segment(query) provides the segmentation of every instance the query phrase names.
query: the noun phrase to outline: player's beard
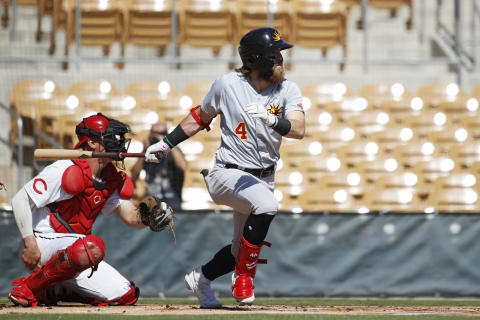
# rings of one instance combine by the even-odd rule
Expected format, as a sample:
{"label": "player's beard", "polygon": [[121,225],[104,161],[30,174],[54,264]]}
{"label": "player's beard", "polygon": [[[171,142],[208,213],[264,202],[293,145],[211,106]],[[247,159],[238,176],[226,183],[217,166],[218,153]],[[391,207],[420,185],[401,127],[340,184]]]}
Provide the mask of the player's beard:
{"label": "player's beard", "polygon": [[267,81],[271,83],[279,83],[285,80],[285,75],[284,70],[282,65],[275,65],[273,68],[267,71],[267,70],[260,72],[260,77]]}

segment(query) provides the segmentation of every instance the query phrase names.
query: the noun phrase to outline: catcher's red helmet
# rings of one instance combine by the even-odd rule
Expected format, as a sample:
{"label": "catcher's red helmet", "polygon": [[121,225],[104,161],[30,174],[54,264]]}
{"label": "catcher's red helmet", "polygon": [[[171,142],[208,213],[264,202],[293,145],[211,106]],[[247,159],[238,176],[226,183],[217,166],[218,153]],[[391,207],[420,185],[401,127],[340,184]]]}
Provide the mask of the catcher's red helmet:
{"label": "catcher's red helmet", "polygon": [[96,114],[83,119],[76,127],[76,133],[79,141],[74,148],[77,149],[90,138],[91,139],[101,139],[102,135],[106,130],[110,121],[104,116],[100,114]]}

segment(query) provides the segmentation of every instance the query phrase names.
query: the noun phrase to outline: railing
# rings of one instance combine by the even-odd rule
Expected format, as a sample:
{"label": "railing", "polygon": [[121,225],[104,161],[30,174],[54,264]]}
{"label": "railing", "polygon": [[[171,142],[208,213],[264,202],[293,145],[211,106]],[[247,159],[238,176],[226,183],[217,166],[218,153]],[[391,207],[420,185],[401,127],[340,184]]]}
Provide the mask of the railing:
{"label": "railing", "polygon": [[[17,160],[18,162],[17,167],[18,173],[17,171],[18,176],[17,183],[17,191],[23,186],[23,175],[24,177],[23,170],[24,159],[23,144],[23,121],[20,115],[17,114],[13,109],[9,108],[0,102],[0,108],[8,112],[10,116],[15,118],[17,122],[18,129],[17,152]],[[1,137],[0,136],[0,141],[6,145],[11,149],[14,149],[14,146],[11,145],[9,141]]]}

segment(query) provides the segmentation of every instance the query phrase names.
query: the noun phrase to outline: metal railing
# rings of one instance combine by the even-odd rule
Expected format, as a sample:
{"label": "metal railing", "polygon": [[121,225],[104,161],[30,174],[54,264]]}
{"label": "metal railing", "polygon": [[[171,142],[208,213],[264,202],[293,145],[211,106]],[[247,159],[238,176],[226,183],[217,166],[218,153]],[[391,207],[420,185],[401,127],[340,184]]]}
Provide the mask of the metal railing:
{"label": "metal railing", "polygon": [[[17,163],[18,169],[17,167],[18,173],[17,171],[18,176],[17,181],[17,191],[23,186],[24,173],[23,163],[24,165],[23,138],[23,121],[20,115],[19,115],[12,109],[6,106],[2,103],[0,103],[0,108],[8,112],[11,117],[15,118],[17,123],[18,129],[17,152],[17,159],[18,165]],[[0,136],[0,141],[6,145],[13,150],[14,146],[11,145],[9,141],[1,137]]]}

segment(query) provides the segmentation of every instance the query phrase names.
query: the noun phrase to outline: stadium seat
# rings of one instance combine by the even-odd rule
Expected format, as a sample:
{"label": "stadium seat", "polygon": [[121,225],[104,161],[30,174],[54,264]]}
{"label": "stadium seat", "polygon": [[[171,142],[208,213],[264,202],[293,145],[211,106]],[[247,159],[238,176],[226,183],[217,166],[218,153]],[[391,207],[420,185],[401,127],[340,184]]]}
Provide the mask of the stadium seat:
{"label": "stadium seat", "polygon": [[[104,56],[109,55],[111,45],[120,40],[121,28],[122,23],[121,18],[122,6],[122,2],[115,0],[104,1],[100,0],[82,0],[80,9],[81,13],[81,33],[80,37],[82,46],[102,46]],[[75,0],[65,0],[66,22],[65,57],[69,55],[69,51],[70,45],[76,41],[75,14]],[[68,62],[62,62],[62,69],[68,69]]]}
{"label": "stadium seat", "polygon": [[383,151],[379,149],[379,145],[374,142],[369,140],[354,139],[349,144],[338,148],[337,153],[340,160],[349,168],[354,168],[357,163],[367,160],[372,160],[382,155]]}
{"label": "stadium seat", "polygon": [[[124,27],[121,44],[121,57],[125,56],[126,45],[130,43],[139,46],[145,46],[156,47],[159,55],[163,56],[167,45],[171,44],[172,34],[172,1],[160,0],[126,0],[123,15],[123,23]],[[124,67],[123,63],[118,66]]]}
{"label": "stadium seat", "polygon": [[441,102],[451,102],[460,101],[464,100],[467,96],[464,90],[455,83],[450,83],[448,84],[436,84],[424,85],[419,88],[417,95],[422,99],[424,104],[426,108],[434,108],[438,107]]}
{"label": "stadium seat", "polygon": [[298,201],[296,206],[300,206],[303,211],[310,212],[347,212],[351,213],[356,212],[363,206],[359,204],[347,190],[339,188],[330,188],[328,189],[324,189],[320,192],[317,190],[308,190],[300,194],[297,198]]}
{"label": "stadium seat", "polygon": [[[9,23],[9,6],[12,5],[12,0],[2,0],[1,2],[2,2],[4,7],[3,12],[3,14],[1,18],[1,24],[3,28],[7,27]],[[38,0],[16,0],[17,5],[20,6],[37,6],[37,4]],[[41,26],[39,22],[37,22],[37,27],[36,36],[38,42],[39,40],[39,35],[41,32]]]}
{"label": "stadium seat", "polygon": [[418,138],[425,138],[427,134],[431,132],[436,131],[442,130],[444,126],[451,124],[450,120],[445,113],[439,111],[429,110],[430,111],[425,110],[418,114],[408,116],[404,119],[403,124],[407,127],[409,127]]}
{"label": "stadium seat", "polygon": [[460,117],[459,121],[459,125],[463,127],[468,131],[470,139],[475,140],[479,140],[480,138],[480,119],[479,115],[475,114],[468,114],[461,117]]}
{"label": "stadium seat", "polygon": [[480,141],[466,141],[463,143],[454,145],[450,148],[449,152],[449,156],[451,156],[454,160],[457,165],[458,169],[462,168],[468,170],[475,161],[480,161]]}
{"label": "stadium seat", "polygon": [[469,137],[469,133],[465,128],[457,126],[444,126],[441,130],[437,130],[430,132],[426,134],[426,139],[434,144],[436,148],[439,153],[443,153],[448,155],[450,149],[454,146],[463,144]]}
{"label": "stadium seat", "polygon": [[159,114],[155,110],[141,109],[138,110],[135,108],[124,114],[117,114],[114,118],[125,123],[129,125],[132,133],[136,134],[146,130],[149,130],[153,124],[157,123],[160,119]]}
{"label": "stadium seat", "polygon": [[226,0],[214,1],[216,0],[180,0],[178,9],[179,23],[179,29],[177,46],[176,50],[180,56],[181,46],[186,45],[204,48],[212,48],[214,56],[218,56],[222,47],[226,45],[232,45],[232,57],[236,52],[236,48],[234,45],[235,38],[234,23],[233,4]]}
{"label": "stadium seat", "polygon": [[147,107],[149,101],[154,99],[167,100],[168,98],[174,96],[175,98],[178,94],[177,90],[167,81],[142,81],[128,84],[125,90],[125,94],[129,95],[134,97],[137,103],[137,107],[142,108]]}
{"label": "stadium seat", "polygon": [[209,91],[213,83],[212,81],[202,81],[198,82],[193,82],[189,83],[181,93],[182,96],[181,99],[183,99],[182,103],[186,109],[200,105],[206,95]]}
{"label": "stadium seat", "polygon": [[[336,102],[341,101],[344,97],[348,97],[353,95],[353,91],[342,82],[322,82],[320,83],[314,83],[303,86],[301,89],[304,99],[304,110],[309,111],[307,107],[311,107],[313,109],[317,109],[322,110],[327,102]],[[309,99],[306,102],[305,99]]]}
{"label": "stadium seat", "polygon": [[407,116],[419,114],[423,108],[423,100],[418,97],[409,98],[411,97],[404,97],[398,100],[383,100],[380,102],[374,102],[377,109],[386,112],[390,116],[391,120],[390,122],[393,123],[402,124]]}
{"label": "stadium seat", "polygon": [[478,193],[476,188],[462,188],[442,188],[436,189],[430,196],[428,200],[429,205],[433,207],[435,211],[439,212],[458,213],[478,213],[480,210],[480,205],[478,201]]}
{"label": "stadium seat", "polygon": [[356,137],[356,133],[351,127],[343,125],[336,125],[330,127],[325,130],[317,131],[312,132],[310,139],[320,143],[321,150],[319,151],[325,154],[331,154],[336,153],[339,148],[346,145]]}
{"label": "stadium seat", "polygon": [[299,163],[294,163],[295,165],[290,167],[296,168],[302,172],[304,179],[307,184],[320,184],[322,179],[325,175],[332,174],[339,171],[343,169],[341,161],[335,156],[331,156],[327,157],[312,157],[306,160],[303,160]]}
{"label": "stadium seat", "polygon": [[398,82],[393,84],[372,84],[363,86],[360,91],[359,95],[365,98],[371,104],[376,108],[385,103],[390,101],[395,102],[405,100],[411,98],[411,95],[406,87]]}
{"label": "stadium seat", "polygon": [[[50,41],[49,52],[50,56],[54,54],[56,50],[56,32],[61,29],[66,31],[67,22],[67,18],[66,9],[64,5],[64,0],[53,0],[53,5],[51,19]],[[39,0],[40,2],[43,1],[51,1],[49,0]]]}
{"label": "stadium seat", "polygon": [[381,177],[388,174],[393,174],[400,171],[399,164],[396,159],[391,157],[382,156],[371,159],[360,161],[355,164],[355,169],[363,178],[366,183],[373,184]]}
{"label": "stadium seat", "polygon": [[385,154],[391,154],[396,147],[413,141],[417,138],[411,129],[405,126],[401,125],[389,125],[382,131],[371,133],[369,136],[369,140],[376,142],[379,146],[381,150],[383,150]]}
{"label": "stadium seat", "polygon": [[358,115],[353,116],[347,119],[345,123],[346,125],[351,127],[356,131],[357,137],[366,138],[375,133],[384,131],[390,122],[390,118],[388,114],[382,111],[366,111]]}
{"label": "stadium seat", "polygon": [[303,161],[311,159],[319,155],[323,152],[323,148],[321,144],[317,141],[309,139],[301,139],[303,140],[284,141],[281,146],[280,151],[281,158],[285,163],[287,167],[291,167],[293,168],[300,167]]}
{"label": "stadium seat", "polygon": [[90,81],[80,81],[72,84],[68,90],[68,93],[76,96],[84,102],[86,107],[91,106],[93,102],[106,99],[113,95],[119,95],[120,93],[118,89],[110,82],[105,80],[92,80]]}
{"label": "stadium seat", "polygon": [[[322,56],[325,57],[329,48],[340,45],[343,51],[342,55],[345,60],[347,53],[347,22],[348,12],[346,6],[342,3],[337,1],[328,3],[317,0],[294,0],[295,9],[295,14],[293,28],[293,39],[295,39],[295,44],[307,48],[316,48],[321,49]],[[339,66],[341,71],[344,71],[345,63],[341,62]]]}
{"label": "stadium seat", "polygon": [[364,98],[359,96],[344,97],[341,101],[332,101],[325,104],[325,110],[331,113],[331,114],[339,119],[339,121],[345,121],[352,116],[359,115],[369,110],[373,110],[373,107],[369,105],[368,101]]}
{"label": "stadium seat", "polygon": [[436,179],[440,177],[449,175],[456,167],[455,162],[452,158],[446,157],[434,157],[427,160],[418,161],[413,164],[412,169],[415,174],[419,177],[421,183],[430,184]]}
{"label": "stadium seat", "polygon": [[408,187],[406,188],[390,188],[384,189],[376,188],[371,190],[365,194],[363,201],[370,211],[381,212],[393,212],[400,213],[404,212],[409,213],[423,213],[425,206],[418,197],[415,191]]}
{"label": "stadium seat", "polygon": [[435,190],[441,189],[456,188],[477,188],[478,186],[477,181],[477,177],[473,174],[469,172],[450,172],[448,175],[439,177],[434,180],[433,183],[435,187]]}
{"label": "stadium seat", "polygon": [[435,156],[439,154],[435,146],[431,142],[420,140],[416,140],[404,145],[397,146],[393,151],[393,156],[398,162],[400,169],[411,169],[416,162],[424,160],[430,160]]}
{"label": "stadium seat", "polygon": [[[131,96],[123,94],[112,94],[105,99],[93,101],[88,107],[107,116],[114,118],[123,115],[128,115],[132,113],[136,107],[136,100]],[[159,121],[158,117],[154,120]]]}
{"label": "stadium seat", "polygon": [[365,179],[356,171],[351,171],[341,170],[334,173],[326,174],[320,179],[316,185],[316,188],[319,190],[332,189],[341,189],[345,190],[357,200],[363,199],[364,194],[368,191],[369,186]]}

